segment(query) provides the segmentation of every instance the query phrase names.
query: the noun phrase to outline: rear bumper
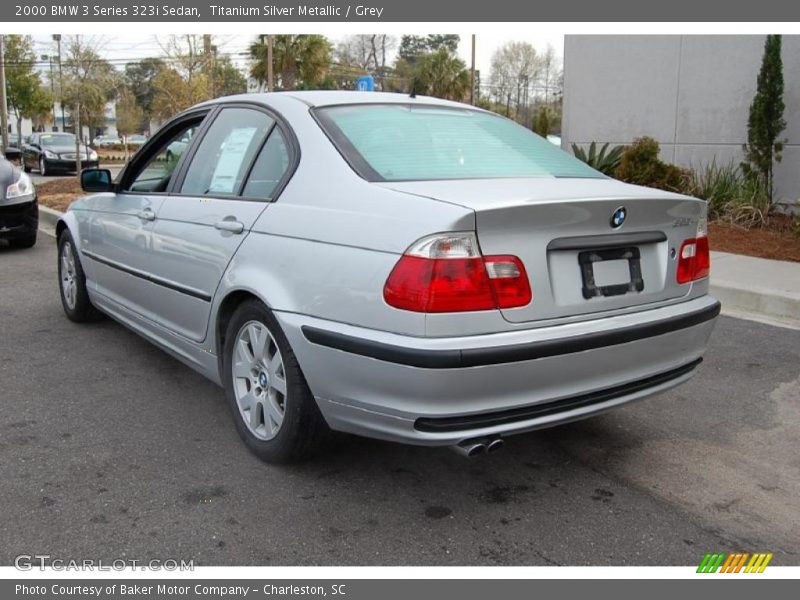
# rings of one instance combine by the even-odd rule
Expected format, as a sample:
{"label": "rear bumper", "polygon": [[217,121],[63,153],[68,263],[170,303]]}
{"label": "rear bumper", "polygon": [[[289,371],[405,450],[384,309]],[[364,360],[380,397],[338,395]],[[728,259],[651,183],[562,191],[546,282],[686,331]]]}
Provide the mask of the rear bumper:
{"label": "rear bumper", "polygon": [[487,335],[452,338],[415,338],[327,322],[295,314],[278,314],[326,420],[332,428],[366,436],[425,445],[445,445],[480,436],[518,433],[590,416],[625,403],[665,391],[691,377],[702,356],[720,306],[715,299],[705,296],[680,304],[586,322]]}

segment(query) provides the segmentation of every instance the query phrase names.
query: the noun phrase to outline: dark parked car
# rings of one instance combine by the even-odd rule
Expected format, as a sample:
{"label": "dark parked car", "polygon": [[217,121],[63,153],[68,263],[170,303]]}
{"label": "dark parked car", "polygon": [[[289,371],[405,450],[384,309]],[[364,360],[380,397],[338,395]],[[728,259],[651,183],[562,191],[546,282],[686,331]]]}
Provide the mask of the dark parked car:
{"label": "dark parked car", "polygon": [[[77,170],[76,157],[76,140],[74,134],[68,133],[34,133],[29,139],[28,143],[23,145],[23,165],[26,172],[37,169],[43,177],[56,171],[73,172]],[[81,154],[82,168],[96,168],[98,164],[98,154],[87,145],[81,143]]]}
{"label": "dark parked car", "polygon": [[38,207],[35,188],[29,176],[3,158],[0,158],[0,239],[5,239],[14,247],[30,247],[36,244],[38,224]]}

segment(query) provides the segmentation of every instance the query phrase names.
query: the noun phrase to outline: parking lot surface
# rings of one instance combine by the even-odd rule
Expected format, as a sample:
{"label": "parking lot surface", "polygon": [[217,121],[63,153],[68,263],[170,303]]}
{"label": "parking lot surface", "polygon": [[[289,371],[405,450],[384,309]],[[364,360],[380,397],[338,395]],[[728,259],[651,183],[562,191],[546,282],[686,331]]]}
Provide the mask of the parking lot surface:
{"label": "parking lot surface", "polygon": [[45,554],[66,559],[193,559],[197,565],[394,564],[427,565],[697,565],[707,551],[774,551],[773,565],[800,564],[800,332],[721,317],[700,373],[689,383],[669,393],[593,419],[508,439],[504,451],[470,461],[446,449],[415,448],[344,436],[319,459],[294,467],[266,466],[249,453],[236,434],[220,389],[113,321],[77,326],[64,317],[58,299],[54,240],[43,234],[35,249],[18,251],[0,246],[0,564],[11,564],[18,554]]}

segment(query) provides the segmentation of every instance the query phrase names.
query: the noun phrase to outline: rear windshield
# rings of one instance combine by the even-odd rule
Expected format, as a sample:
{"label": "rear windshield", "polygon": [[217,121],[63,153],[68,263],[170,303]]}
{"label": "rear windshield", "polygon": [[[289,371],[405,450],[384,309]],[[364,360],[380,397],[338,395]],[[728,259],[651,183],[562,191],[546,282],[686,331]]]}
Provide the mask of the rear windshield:
{"label": "rear windshield", "polygon": [[348,161],[361,176],[370,181],[390,181],[488,178],[600,178],[604,176],[543,138],[510,120],[490,113],[458,108],[394,104],[369,104],[327,107],[315,110],[320,123]]}

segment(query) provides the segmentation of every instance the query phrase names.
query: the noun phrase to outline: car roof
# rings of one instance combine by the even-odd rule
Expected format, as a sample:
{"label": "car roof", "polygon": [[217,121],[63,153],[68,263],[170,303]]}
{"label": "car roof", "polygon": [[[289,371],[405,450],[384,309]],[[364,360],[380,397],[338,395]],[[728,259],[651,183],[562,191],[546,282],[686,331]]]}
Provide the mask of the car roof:
{"label": "car roof", "polygon": [[404,93],[374,92],[365,92],[345,90],[317,90],[315,91],[291,91],[243,94],[216,99],[203,104],[214,104],[222,102],[232,102],[241,101],[258,102],[269,106],[272,99],[287,97],[303,103],[310,107],[318,107],[348,104],[388,103],[405,104],[436,105],[466,108],[465,104],[433,97],[418,95],[413,97]]}

